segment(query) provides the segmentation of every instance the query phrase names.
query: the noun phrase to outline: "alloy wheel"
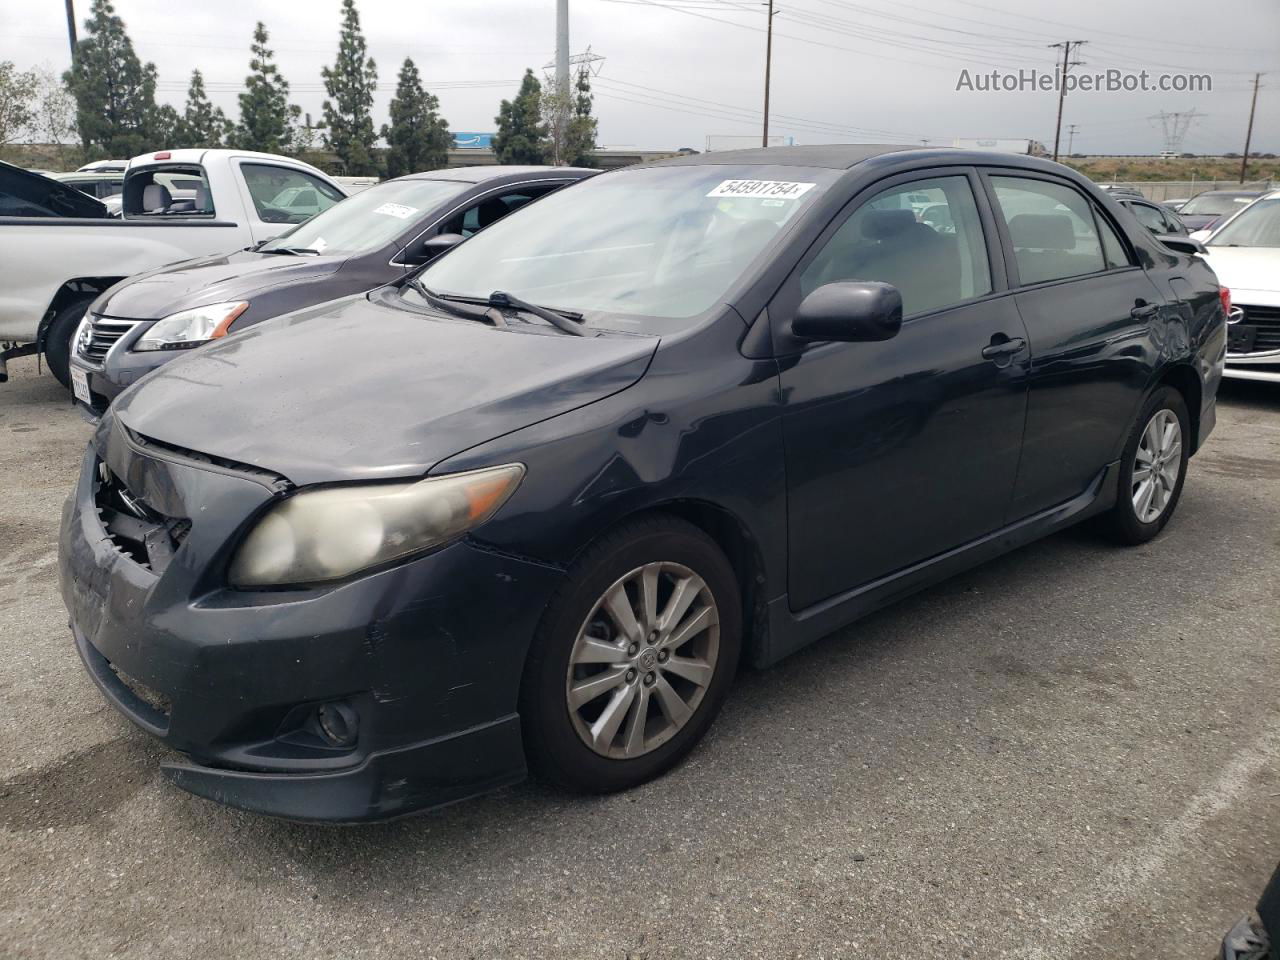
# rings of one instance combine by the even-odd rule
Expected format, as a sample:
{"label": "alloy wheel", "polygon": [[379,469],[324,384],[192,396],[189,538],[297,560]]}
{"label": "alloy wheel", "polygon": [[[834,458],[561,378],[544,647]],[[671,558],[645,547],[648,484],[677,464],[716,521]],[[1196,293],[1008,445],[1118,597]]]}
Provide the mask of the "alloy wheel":
{"label": "alloy wheel", "polygon": [[565,689],[569,713],[578,736],[594,753],[614,759],[631,759],[647,754],[671,739],[694,716],[714,676],[719,648],[719,612],[714,596],[703,579],[681,563],[655,561],[636,568],[615,581],[596,602],[577,635],[570,657]]}
{"label": "alloy wheel", "polygon": [[1136,451],[1132,477],[1132,502],[1137,519],[1144,524],[1153,523],[1161,517],[1171,500],[1177,485],[1182,463],[1182,433],[1178,416],[1171,410],[1166,408],[1156,411],[1145,428]]}

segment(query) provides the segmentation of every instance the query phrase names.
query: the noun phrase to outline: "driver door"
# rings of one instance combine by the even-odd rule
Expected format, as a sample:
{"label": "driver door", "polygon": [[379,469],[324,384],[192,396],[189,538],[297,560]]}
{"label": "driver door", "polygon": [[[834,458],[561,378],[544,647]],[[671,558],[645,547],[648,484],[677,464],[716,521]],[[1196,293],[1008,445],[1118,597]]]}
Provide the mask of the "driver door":
{"label": "driver door", "polygon": [[790,606],[797,611],[898,572],[1001,528],[1012,495],[1026,414],[1029,347],[1021,318],[1005,285],[1003,263],[986,198],[975,171],[950,167],[884,181],[850,204],[806,255],[769,308],[770,320],[784,330],[803,296],[827,282],[872,279],[892,283],[903,294],[904,320],[899,335],[885,342],[802,344],[797,355],[780,360],[788,499]]}

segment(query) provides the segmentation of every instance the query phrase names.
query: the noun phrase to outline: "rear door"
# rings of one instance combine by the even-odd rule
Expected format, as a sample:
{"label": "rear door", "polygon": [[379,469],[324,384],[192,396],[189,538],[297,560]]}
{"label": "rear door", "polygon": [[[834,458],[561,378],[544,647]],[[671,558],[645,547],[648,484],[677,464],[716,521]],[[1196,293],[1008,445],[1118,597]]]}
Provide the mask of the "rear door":
{"label": "rear door", "polygon": [[785,330],[802,297],[823,284],[844,280],[878,280],[894,284],[903,295],[905,315],[900,334],[886,342],[805,344],[797,355],[780,361],[788,498],[790,603],[798,610],[893,573],[995,530],[1004,520],[1014,482],[1023,428],[1028,354],[1025,330],[1009,292],[984,195],[975,170],[952,167],[919,172],[880,182],[853,200],[807,253],[768,309],[775,330]]}
{"label": "rear door", "polygon": [[1088,493],[1130,429],[1129,421],[1149,382],[1151,367],[1151,328],[1166,303],[1105,211],[1070,182],[1048,174],[991,170],[984,172],[1007,255],[1011,282],[1017,285],[1016,302],[1029,335],[1031,351],[1026,431],[1009,520],[1014,521]]}

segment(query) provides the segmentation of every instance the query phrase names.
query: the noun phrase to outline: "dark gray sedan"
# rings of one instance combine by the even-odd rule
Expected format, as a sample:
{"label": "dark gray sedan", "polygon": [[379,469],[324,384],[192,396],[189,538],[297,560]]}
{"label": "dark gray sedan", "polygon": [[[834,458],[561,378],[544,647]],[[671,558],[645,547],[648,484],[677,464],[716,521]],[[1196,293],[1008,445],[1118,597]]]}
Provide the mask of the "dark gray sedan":
{"label": "dark gray sedan", "polygon": [[234,253],[181,262],[129,278],[104,292],[91,306],[77,334],[71,360],[77,400],[96,418],[123,389],[178,354],[277,315],[384,285],[537,198],[597,172],[580,167],[490,166],[431,171],[384,182],[336,205],[266,243]]}

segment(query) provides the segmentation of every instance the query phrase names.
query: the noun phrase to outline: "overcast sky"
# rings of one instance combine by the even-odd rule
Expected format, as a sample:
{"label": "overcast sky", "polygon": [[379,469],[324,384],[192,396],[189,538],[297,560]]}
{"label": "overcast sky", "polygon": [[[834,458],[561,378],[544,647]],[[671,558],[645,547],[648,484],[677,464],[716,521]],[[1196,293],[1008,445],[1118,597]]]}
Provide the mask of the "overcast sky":
{"label": "overcast sky", "polygon": [[[1155,153],[1165,147],[1158,120],[1147,119],[1162,111],[1197,111],[1182,148],[1199,154],[1242,150],[1253,71],[1267,72],[1259,98],[1252,149],[1280,153],[1280,3],[1275,0],[1164,0],[1159,5],[1108,0],[930,0],[910,5],[883,0],[776,0],[771,131],[800,143],[950,141],[956,137],[1034,138],[1051,145],[1057,97],[1053,92],[982,93],[956,90],[962,71],[1054,69],[1055,41],[1084,39],[1082,73],[1118,69],[1211,74],[1212,93],[1077,93],[1067,96],[1064,124],[1078,124],[1073,150],[1090,153]],[[601,146],[704,149],[708,135],[759,136],[766,16],[757,0],[571,0],[571,51],[602,54],[595,91]],[[383,123],[401,61],[411,55],[454,131],[491,131],[500,99],[513,95],[526,65],[540,71],[554,56],[555,0],[432,0],[420,3],[359,0],[364,32],[380,73],[375,123]],[[219,3],[115,0],[140,56],[158,66],[161,98],[181,108],[192,66],[203,70],[214,100],[234,118],[255,20],[266,22],[280,68],[293,87],[293,100],[318,120],[323,97],[320,70],[336,53],[340,0],[223,0]],[[69,61],[63,5],[55,0],[0,0],[0,60],[65,69]],[[87,16],[90,0],[75,0],[78,21]]]}

